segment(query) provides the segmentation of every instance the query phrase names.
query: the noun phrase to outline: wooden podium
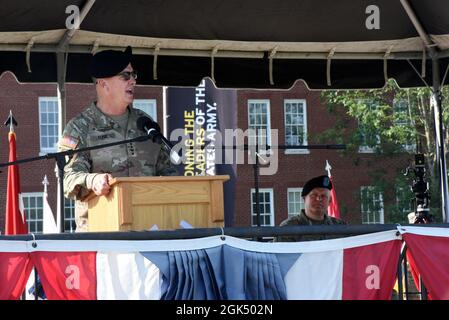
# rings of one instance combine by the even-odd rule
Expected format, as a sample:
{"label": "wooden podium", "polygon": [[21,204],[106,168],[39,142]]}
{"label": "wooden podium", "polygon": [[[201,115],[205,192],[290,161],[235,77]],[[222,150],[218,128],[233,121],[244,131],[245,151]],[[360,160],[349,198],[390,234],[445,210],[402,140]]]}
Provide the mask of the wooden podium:
{"label": "wooden podium", "polygon": [[156,224],[160,230],[179,229],[182,219],[194,227],[224,227],[223,182],[229,180],[229,176],[225,175],[218,176],[195,176],[191,177],[177,176],[149,177],[131,177],[115,178],[109,183],[112,187],[110,193],[106,196],[97,196],[92,193],[84,201],[88,201],[89,213],[89,230],[98,232],[109,231],[147,230]]}

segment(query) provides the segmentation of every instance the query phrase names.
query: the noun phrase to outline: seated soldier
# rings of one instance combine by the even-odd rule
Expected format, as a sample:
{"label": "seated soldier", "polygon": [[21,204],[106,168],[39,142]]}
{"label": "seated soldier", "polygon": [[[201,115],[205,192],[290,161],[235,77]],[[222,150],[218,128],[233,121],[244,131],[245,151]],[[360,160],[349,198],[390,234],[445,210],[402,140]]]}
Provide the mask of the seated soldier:
{"label": "seated soldier", "polygon": [[[332,183],[327,175],[322,175],[307,181],[303,188],[301,195],[304,199],[305,207],[300,213],[283,221],[279,226],[298,225],[327,225],[346,224],[344,221],[327,215],[328,208],[331,198],[330,190],[332,190]],[[293,241],[322,240],[331,237],[319,234],[318,234],[316,235],[305,235],[283,236],[278,236],[275,240],[280,242]]]}

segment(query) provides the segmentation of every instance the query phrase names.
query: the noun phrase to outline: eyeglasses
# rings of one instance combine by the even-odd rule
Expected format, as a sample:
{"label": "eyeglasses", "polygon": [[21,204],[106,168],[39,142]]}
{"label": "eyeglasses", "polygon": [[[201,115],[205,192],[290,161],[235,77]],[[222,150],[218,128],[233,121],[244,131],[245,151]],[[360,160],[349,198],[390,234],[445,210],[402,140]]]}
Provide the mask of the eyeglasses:
{"label": "eyeglasses", "polygon": [[135,81],[137,78],[137,71],[135,70],[131,71],[124,71],[117,74],[117,76],[120,76],[123,80],[127,81],[131,79],[131,76]]}

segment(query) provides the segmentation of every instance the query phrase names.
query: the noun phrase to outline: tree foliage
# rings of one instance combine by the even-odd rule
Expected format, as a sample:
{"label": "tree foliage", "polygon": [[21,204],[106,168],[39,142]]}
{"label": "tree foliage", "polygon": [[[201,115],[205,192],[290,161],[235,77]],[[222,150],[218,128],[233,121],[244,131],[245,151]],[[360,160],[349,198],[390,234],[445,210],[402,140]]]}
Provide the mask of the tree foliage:
{"label": "tree foliage", "polygon": [[[441,216],[439,204],[440,195],[435,143],[435,122],[433,108],[431,104],[432,91],[428,88],[421,88],[399,89],[394,81],[389,81],[384,89],[368,90],[350,90],[322,91],[321,97],[329,112],[335,115],[335,126],[313,138],[319,142],[331,141],[348,145],[344,156],[352,156],[355,161],[359,161],[359,153],[369,151],[374,153],[374,157],[388,157],[399,156],[405,153],[424,153],[426,161],[427,178],[431,183],[432,207],[437,216]],[[395,181],[389,182],[379,176],[374,180],[379,182],[375,187],[385,190],[393,187],[406,188],[412,183],[403,176],[403,171],[398,168]],[[449,91],[447,87],[443,89],[443,115],[444,123],[447,124],[449,119],[448,110]],[[398,220],[398,216],[403,216],[402,209],[392,204],[389,209],[391,220]],[[414,196],[409,189],[401,195],[405,197]],[[449,140],[446,136],[445,143],[445,150],[447,155]],[[394,204],[394,199],[385,199]],[[398,199],[404,203],[406,199]]]}

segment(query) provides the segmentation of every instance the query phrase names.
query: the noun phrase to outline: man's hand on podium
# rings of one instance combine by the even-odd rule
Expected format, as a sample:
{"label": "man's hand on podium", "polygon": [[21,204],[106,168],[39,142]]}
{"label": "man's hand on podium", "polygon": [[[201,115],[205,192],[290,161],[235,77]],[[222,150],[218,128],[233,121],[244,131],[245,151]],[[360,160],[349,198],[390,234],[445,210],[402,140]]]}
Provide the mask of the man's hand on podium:
{"label": "man's hand on podium", "polygon": [[99,196],[103,195],[107,195],[110,191],[110,189],[109,180],[113,178],[110,174],[106,173],[104,174],[99,174],[95,176],[93,180],[92,189],[95,194]]}

